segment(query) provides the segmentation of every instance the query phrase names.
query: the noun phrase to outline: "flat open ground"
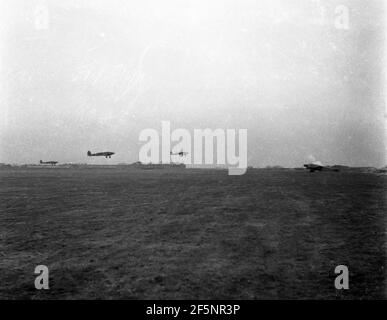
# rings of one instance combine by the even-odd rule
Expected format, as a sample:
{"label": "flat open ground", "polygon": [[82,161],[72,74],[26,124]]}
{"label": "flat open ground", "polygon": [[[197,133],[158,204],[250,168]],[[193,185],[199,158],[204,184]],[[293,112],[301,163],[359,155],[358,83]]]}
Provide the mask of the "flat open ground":
{"label": "flat open ground", "polygon": [[[228,176],[226,171],[206,170],[144,170],[122,167],[100,168],[26,168],[0,170],[0,298],[22,299],[103,298],[134,299],[193,299],[330,298],[347,298],[366,299],[386,297],[386,176],[362,173],[336,172],[313,173],[291,170],[252,170],[241,176]],[[34,267],[39,264],[48,265],[50,272],[50,289],[39,291],[34,288]],[[338,291],[334,289],[335,265],[347,264],[350,274],[349,291]]]}

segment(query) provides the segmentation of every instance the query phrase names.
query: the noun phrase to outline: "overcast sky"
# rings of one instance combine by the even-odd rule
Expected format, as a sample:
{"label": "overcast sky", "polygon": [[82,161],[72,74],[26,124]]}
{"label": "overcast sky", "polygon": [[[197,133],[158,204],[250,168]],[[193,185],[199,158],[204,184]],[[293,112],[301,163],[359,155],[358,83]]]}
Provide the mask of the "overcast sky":
{"label": "overcast sky", "polygon": [[[98,161],[102,163],[135,162],[138,158],[140,130],[147,128],[160,129],[162,119],[171,121],[172,129],[217,128],[248,128],[248,165],[261,166],[271,165],[298,166],[313,158],[327,164],[344,164],[356,166],[384,166],[385,158],[384,52],[384,1],[242,0],[114,1],[110,0],[68,1],[1,0],[0,18],[0,162],[15,163],[37,163],[40,159],[67,162]],[[349,29],[340,29],[335,26],[338,5],[345,5],[349,10]],[[94,152],[109,150],[118,153],[111,159],[89,160],[86,155],[87,149]]]}

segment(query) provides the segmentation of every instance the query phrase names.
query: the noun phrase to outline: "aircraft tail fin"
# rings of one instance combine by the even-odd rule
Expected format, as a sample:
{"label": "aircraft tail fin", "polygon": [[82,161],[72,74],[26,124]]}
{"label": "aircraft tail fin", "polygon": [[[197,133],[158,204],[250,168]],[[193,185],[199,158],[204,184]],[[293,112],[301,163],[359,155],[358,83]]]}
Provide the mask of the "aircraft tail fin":
{"label": "aircraft tail fin", "polygon": [[89,156],[93,155],[92,154],[91,151],[88,151],[87,154]]}
{"label": "aircraft tail fin", "polygon": [[44,161],[40,160],[40,164],[44,163],[42,162]]}

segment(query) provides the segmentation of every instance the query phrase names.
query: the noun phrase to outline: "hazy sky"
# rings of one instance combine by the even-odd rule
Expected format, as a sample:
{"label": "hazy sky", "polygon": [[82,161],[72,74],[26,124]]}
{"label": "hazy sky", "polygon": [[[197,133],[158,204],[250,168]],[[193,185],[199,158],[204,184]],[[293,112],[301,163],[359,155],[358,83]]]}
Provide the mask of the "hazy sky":
{"label": "hazy sky", "polygon": [[[179,128],[248,128],[248,164],[256,166],[275,165],[298,166],[313,158],[328,164],[343,164],[361,166],[385,166],[385,89],[384,85],[385,13],[383,1],[235,0],[114,1],[110,0],[67,1],[0,0],[0,162],[15,163],[37,163],[40,159],[67,162],[119,163],[137,161],[140,144],[138,137],[141,130],[147,128],[159,129],[162,120],[171,121],[172,129]],[[336,10],[340,4],[349,8],[349,29],[335,28]],[[111,159],[87,159],[87,149],[94,152],[108,150],[118,153]]]}

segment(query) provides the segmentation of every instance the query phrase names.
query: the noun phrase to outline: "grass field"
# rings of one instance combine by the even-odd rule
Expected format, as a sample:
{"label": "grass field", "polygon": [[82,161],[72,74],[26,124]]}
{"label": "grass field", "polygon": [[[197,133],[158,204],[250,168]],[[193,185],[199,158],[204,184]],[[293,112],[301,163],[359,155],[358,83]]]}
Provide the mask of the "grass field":
{"label": "grass field", "polygon": [[[252,170],[241,176],[228,176],[226,171],[210,170],[144,170],[114,166],[110,168],[22,168],[0,170],[0,298],[17,299],[94,299],[107,298],[130,299],[241,299],[284,298],[369,299],[386,297],[386,177],[372,174],[341,172],[325,172],[313,173],[291,170]],[[34,267],[39,264],[48,265],[50,272],[50,289],[38,291],[34,287]],[[334,288],[335,267],[341,264],[347,265],[350,273],[349,290],[339,291]]]}

